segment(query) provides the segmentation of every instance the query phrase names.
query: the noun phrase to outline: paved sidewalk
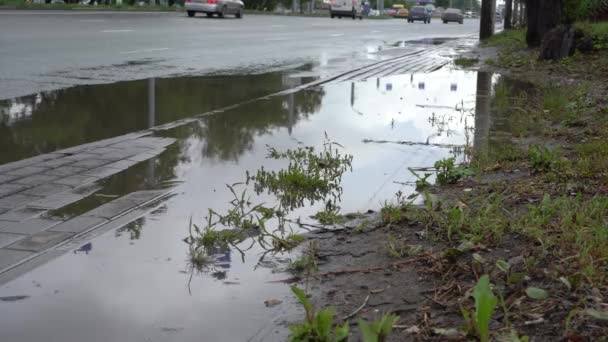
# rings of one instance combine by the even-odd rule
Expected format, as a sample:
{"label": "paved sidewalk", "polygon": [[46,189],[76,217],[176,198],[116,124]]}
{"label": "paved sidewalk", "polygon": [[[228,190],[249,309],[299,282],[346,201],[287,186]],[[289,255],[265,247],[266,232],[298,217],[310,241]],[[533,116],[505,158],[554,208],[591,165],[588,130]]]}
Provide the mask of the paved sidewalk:
{"label": "paved sidewalk", "polygon": [[140,162],[156,156],[165,150],[175,139],[150,136],[150,130],[99,141],[7,164],[0,165],[0,274],[68,239],[109,223],[163,195],[167,191],[143,191],[132,193],[105,204],[89,212],[66,221],[43,217],[48,211],[61,208],[84,198],[100,189],[94,182],[118,173]]}

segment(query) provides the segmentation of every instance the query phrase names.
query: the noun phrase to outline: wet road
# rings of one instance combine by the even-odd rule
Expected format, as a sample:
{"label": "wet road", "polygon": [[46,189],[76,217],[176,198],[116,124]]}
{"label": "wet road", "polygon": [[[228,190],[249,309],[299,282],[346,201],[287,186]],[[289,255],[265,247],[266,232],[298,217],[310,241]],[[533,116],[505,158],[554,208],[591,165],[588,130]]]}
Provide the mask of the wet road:
{"label": "wet road", "polygon": [[478,20],[466,20],[464,25],[451,24],[445,25],[436,20],[429,25],[418,23],[409,24],[401,20],[343,20],[324,18],[294,18],[275,16],[246,16],[243,20],[227,19],[188,18],[182,13],[116,13],[0,11],[0,99],[4,99],[76,85],[111,82],[180,74],[197,74],[238,69],[258,71],[293,63],[312,62],[319,66],[315,72],[322,76],[348,70],[366,63],[369,58],[368,54],[396,42],[427,37],[449,37],[471,35],[478,31]]}

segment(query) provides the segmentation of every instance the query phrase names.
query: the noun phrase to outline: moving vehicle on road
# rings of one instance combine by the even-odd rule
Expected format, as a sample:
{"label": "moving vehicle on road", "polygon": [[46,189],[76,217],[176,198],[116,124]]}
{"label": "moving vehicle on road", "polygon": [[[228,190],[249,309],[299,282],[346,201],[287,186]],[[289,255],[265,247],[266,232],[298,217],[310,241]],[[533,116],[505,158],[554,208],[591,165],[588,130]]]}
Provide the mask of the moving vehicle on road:
{"label": "moving vehicle on road", "polygon": [[431,22],[431,13],[428,11],[426,7],[422,6],[414,6],[410,8],[408,19],[408,22],[412,23],[415,21],[422,21],[426,24]]}
{"label": "moving vehicle on road", "polygon": [[400,8],[402,9],[398,9],[397,12],[394,16],[395,18],[406,19],[408,18],[409,14],[409,10],[405,8]]}
{"label": "moving vehicle on road", "polygon": [[458,22],[459,24],[463,24],[463,19],[464,17],[461,10],[460,9],[448,8],[443,14],[441,18],[444,24],[446,24],[449,22]]}
{"label": "moving vehicle on road", "polygon": [[329,9],[331,18],[338,17],[338,18],[347,17],[351,17],[353,20],[357,18],[362,19],[363,17],[361,0],[331,0]]}
{"label": "moving vehicle on road", "polygon": [[221,18],[223,18],[227,15],[235,15],[235,17],[239,19],[243,17],[244,3],[239,0],[185,0],[185,7],[188,17],[194,17],[196,13],[205,13],[209,18],[216,14]]}

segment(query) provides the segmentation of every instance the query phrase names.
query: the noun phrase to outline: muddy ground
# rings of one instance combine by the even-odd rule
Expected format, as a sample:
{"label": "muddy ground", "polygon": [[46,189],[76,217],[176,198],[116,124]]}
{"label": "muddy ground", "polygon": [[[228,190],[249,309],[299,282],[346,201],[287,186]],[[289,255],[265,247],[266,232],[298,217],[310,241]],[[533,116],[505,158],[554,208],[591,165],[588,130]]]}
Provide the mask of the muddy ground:
{"label": "muddy ground", "polygon": [[[365,218],[346,223],[336,230],[322,230],[309,234],[309,239],[316,242],[317,270],[308,274],[299,274],[299,287],[306,287],[316,307],[335,307],[339,323],[349,319],[353,335],[358,337],[357,322],[359,318],[372,320],[389,311],[399,316],[389,341],[418,341],[475,340],[475,335],[463,317],[462,310],[474,310],[470,292],[481,275],[488,273],[500,300],[490,322],[491,340],[516,341],[526,336],[532,341],[604,341],[608,335],[608,326],[601,316],[608,307],[604,246],[589,247],[589,243],[603,241],[593,227],[608,228],[608,206],[601,207],[571,237],[565,228],[585,220],[583,209],[594,201],[605,201],[608,190],[606,151],[587,155],[582,152],[587,145],[601,146],[607,135],[608,54],[605,50],[586,55],[579,54],[563,62],[542,63],[535,60],[536,51],[502,46],[495,47],[479,47],[466,56],[480,58],[473,68],[509,74],[507,89],[511,89],[501,103],[496,94],[492,95],[492,111],[501,114],[493,120],[486,149],[471,153],[467,166],[475,167],[475,175],[460,180],[455,184],[428,187],[427,204],[420,206],[400,205],[398,220],[387,219],[384,212],[367,214]],[[531,233],[525,229],[512,229],[516,222],[543,205],[548,199],[561,198],[583,204],[575,209],[568,222],[558,213],[547,214],[544,231]],[[449,221],[448,207],[477,213],[474,220],[494,233],[464,231],[446,238],[444,219]],[[529,156],[532,146],[543,146],[556,153],[546,169],[539,169],[538,161]],[[530,287],[544,289],[548,296],[540,299],[527,294]],[[564,101],[556,100],[548,100],[551,89],[562,89]],[[498,260],[507,261],[509,270],[505,271],[496,266]],[[400,256],[391,251],[391,245],[400,247]],[[591,167],[582,165],[583,158],[589,158]],[[492,210],[486,204],[494,200],[498,201]],[[510,339],[500,339],[511,332],[515,332]],[[515,153],[504,152],[507,144]],[[489,210],[484,217],[478,213],[482,210]],[[494,217],[506,213],[502,221]],[[579,94],[571,94],[575,86]]]}

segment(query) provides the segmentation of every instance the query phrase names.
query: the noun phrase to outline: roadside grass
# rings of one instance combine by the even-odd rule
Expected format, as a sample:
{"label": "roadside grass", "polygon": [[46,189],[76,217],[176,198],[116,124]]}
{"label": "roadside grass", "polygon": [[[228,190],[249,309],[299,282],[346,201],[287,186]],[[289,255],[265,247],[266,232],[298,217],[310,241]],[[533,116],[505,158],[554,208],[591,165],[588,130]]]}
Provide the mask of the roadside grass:
{"label": "roadside grass", "polygon": [[525,36],[526,32],[524,29],[517,29],[513,30],[505,30],[487,39],[482,41],[483,46],[489,46],[498,47],[505,51],[511,51],[520,50],[526,48]]}
{"label": "roadside grass", "polygon": [[454,63],[455,65],[463,67],[470,67],[478,63],[480,59],[476,58],[470,58],[464,57],[460,57],[456,59],[455,58]]}

